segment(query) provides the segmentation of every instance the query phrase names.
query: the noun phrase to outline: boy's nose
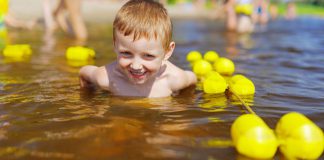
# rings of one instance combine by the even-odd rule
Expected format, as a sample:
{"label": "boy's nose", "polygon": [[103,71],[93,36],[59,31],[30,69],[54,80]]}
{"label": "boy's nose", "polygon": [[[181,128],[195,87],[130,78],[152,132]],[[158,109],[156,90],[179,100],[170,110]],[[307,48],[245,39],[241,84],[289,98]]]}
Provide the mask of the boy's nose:
{"label": "boy's nose", "polygon": [[140,70],[144,67],[140,64],[142,63],[137,62],[133,62],[130,67],[135,70]]}

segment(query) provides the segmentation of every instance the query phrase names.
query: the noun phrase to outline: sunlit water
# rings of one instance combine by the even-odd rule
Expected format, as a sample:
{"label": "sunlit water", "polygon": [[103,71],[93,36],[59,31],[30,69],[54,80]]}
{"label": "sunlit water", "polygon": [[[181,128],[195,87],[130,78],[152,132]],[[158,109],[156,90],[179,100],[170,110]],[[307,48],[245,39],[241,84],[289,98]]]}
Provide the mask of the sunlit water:
{"label": "sunlit water", "polygon": [[[224,95],[205,95],[198,89],[188,89],[175,97],[151,99],[116,97],[100,90],[89,91],[79,90],[78,73],[79,67],[74,67],[66,61],[64,55],[66,48],[80,43],[68,38],[62,33],[58,33],[55,37],[45,38],[41,29],[36,29],[31,31],[20,31],[14,30],[8,33],[8,39],[13,43],[27,43],[32,46],[33,54],[30,59],[20,62],[12,62],[6,58],[0,57],[0,159],[191,159],[195,160],[210,159],[232,160],[237,159],[248,159],[239,155],[231,144],[230,127],[234,120],[245,111],[241,104],[233,97]],[[231,58],[236,63],[236,73],[241,73],[252,79],[256,87],[256,93],[254,98],[245,99],[252,107],[255,112],[263,118],[270,127],[274,128],[280,117],[287,112],[296,111],[303,113],[322,128],[324,128],[324,104],[324,20],[317,18],[301,18],[294,21],[279,20],[271,23],[265,27],[257,27],[257,32],[252,35],[240,35],[224,32],[223,23],[204,20],[174,20],[174,39],[176,43],[176,48],[171,61],[185,69],[191,69],[185,59],[187,53],[191,50],[198,50],[202,52],[209,50],[216,50],[222,56]],[[85,45],[96,50],[97,56],[93,64],[98,65],[103,65],[114,60],[115,56],[112,50],[112,31],[111,24],[89,24],[90,38]],[[282,159],[281,153],[276,153],[276,159]]]}

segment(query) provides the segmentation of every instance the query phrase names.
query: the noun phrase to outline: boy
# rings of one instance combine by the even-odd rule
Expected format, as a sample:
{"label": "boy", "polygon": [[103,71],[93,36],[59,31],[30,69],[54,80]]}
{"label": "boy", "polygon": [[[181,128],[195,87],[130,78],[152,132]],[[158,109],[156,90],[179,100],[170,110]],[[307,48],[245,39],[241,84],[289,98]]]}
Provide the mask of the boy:
{"label": "boy", "polygon": [[128,96],[153,97],[164,97],[169,96],[173,93],[196,83],[196,77],[194,73],[190,71],[185,71],[177,67],[167,60],[172,54],[176,44],[171,40],[172,36],[172,26],[170,18],[167,13],[166,9],[160,4],[151,0],[130,0],[119,10],[114,20],[113,29],[114,50],[117,55],[117,60],[112,63],[102,67],[90,66],[85,66],[80,69],[80,83],[81,87],[88,87],[95,85],[101,88],[110,91],[113,95]]}

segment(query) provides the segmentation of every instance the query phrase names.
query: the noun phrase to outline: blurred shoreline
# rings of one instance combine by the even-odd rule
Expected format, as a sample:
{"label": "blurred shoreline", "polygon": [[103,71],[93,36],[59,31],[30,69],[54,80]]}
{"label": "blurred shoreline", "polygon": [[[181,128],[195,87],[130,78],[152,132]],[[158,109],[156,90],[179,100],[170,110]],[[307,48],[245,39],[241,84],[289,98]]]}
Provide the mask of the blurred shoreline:
{"label": "blurred shoreline", "polygon": [[[119,8],[125,3],[120,0],[82,0],[82,14],[86,23],[101,23],[112,22]],[[10,0],[10,12],[15,15],[17,19],[26,20],[34,20],[43,18],[43,11],[42,0]],[[178,5],[170,5],[166,6],[170,16],[173,18],[203,18],[214,19],[219,18],[219,9],[197,9],[194,5],[190,4],[182,4]],[[53,0],[53,10],[56,6],[58,1]]]}

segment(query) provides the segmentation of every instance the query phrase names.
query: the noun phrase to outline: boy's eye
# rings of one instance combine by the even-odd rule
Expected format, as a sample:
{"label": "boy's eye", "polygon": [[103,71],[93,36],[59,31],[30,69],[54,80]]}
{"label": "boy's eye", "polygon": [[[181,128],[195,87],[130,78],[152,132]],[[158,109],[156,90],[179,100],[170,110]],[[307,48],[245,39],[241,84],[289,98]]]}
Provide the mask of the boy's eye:
{"label": "boy's eye", "polygon": [[120,52],[120,54],[121,56],[127,58],[129,58],[133,55],[129,52]]}
{"label": "boy's eye", "polygon": [[148,54],[144,54],[144,57],[147,59],[154,59],[156,57],[154,55]]}

